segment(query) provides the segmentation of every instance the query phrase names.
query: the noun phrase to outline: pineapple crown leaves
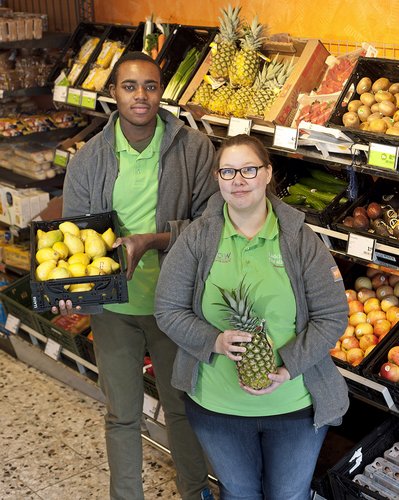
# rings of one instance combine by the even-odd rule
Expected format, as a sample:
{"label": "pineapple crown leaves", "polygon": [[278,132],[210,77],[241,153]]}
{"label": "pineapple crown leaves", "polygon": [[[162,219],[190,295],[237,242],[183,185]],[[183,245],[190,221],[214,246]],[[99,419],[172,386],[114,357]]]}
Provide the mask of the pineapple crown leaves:
{"label": "pineapple crown leaves", "polygon": [[216,41],[219,43],[223,41],[235,43],[239,37],[241,28],[241,17],[240,19],[241,6],[232,7],[230,3],[226,9],[221,9],[222,16],[218,18],[220,26]]}
{"label": "pineapple crown leaves", "polygon": [[240,37],[241,49],[252,50],[257,51],[262,47],[263,43],[266,38],[266,34],[267,28],[266,26],[258,22],[258,18],[259,17],[255,16],[252,21],[250,25],[247,23],[243,24],[242,28],[242,32]]}

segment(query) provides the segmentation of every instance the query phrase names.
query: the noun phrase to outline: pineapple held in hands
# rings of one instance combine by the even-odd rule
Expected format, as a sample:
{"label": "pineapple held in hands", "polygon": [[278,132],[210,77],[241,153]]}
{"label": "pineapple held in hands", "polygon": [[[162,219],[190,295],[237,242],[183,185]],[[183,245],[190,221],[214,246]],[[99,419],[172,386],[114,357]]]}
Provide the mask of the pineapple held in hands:
{"label": "pineapple held in hands", "polygon": [[246,348],[246,352],[242,353],[242,357],[241,361],[236,362],[239,380],[244,385],[252,388],[258,390],[268,387],[272,382],[268,377],[268,373],[276,373],[277,369],[275,357],[270,343],[268,337],[264,319],[260,319],[254,314],[252,305],[249,300],[249,288],[244,286],[243,280],[238,288],[229,292],[220,288],[219,289],[224,300],[223,309],[229,313],[228,321],[234,329],[244,331],[252,334],[252,338],[250,342],[243,342],[240,345]]}

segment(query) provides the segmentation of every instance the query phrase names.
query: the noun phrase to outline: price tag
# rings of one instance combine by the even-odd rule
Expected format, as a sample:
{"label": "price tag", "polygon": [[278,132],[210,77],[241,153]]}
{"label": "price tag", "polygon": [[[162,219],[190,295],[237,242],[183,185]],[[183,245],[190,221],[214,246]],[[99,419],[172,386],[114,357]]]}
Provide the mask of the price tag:
{"label": "price tag", "polygon": [[62,347],[61,345],[52,339],[48,338],[47,341],[45,348],[44,353],[53,359],[57,360],[59,359]]}
{"label": "price tag", "polygon": [[170,112],[175,116],[178,118],[179,118],[180,114],[180,106],[171,105],[164,103],[160,103],[160,107]]}
{"label": "price tag", "polygon": [[57,102],[61,102],[65,103],[67,100],[68,88],[69,87],[60,85],[56,85],[54,86],[53,95],[53,100]]}
{"label": "price tag", "polygon": [[157,421],[163,425],[166,425],[164,411],[162,406],[160,406],[157,418]]}
{"label": "price tag", "polygon": [[81,106],[82,91],[78,89],[70,88],[68,89],[67,102],[67,103],[74,106]]}
{"label": "price tag", "polygon": [[158,400],[152,397],[147,394],[144,394],[143,411],[143,413],[152,418],[154,418],[158,405]]}
{"label": "price tag", "polygon": [[391,170],[396,170],[397,164],[398,148],[394,146],[384,145],[385,144],[370,143],[369,146],[368,160],[368,164],[374,166]]}
{"label": "price tag", "polygon": [[70,154],[69,152],[58,149],[56,149],[54,158],[53,163],[58,166],[65,168],[67,165],[69,158]]}
{"label": "price tag", "polygon": [[5,325],[5,329],[10,332],[16,334],[18,333],[19,328],[21,321],[20,319],[8,313]]}
{"label": "price tag", "polygon": [[299,133],[298,129],[294,128],[277,125],[275,125],[275,130],[273,140],[273,147],[283,148],[281,149],[295,150],[297,149],[298,141],[298,133]]}
{"label": "price tag", "polygon": [[373,261],[374,257],[375,246],[376,240],[372,238],[360,235],[354,233],[350,233],[347,246],[347,254],[356,257],[366,260]]}
{"label": "price tag", "polygon": [[235,117],[231,117],[229,121],[228,129],[227,134],[229,136],[235,136],[241,134],[251,135],[250,134],[252,124],[252,120],[248,119],[239,118]]}
{"label": "price tag", "polygon": [[84,91],[82,91],[82,95],[81,106],[92,110],[95,110],[96,106],[97,94],[96,92]]}

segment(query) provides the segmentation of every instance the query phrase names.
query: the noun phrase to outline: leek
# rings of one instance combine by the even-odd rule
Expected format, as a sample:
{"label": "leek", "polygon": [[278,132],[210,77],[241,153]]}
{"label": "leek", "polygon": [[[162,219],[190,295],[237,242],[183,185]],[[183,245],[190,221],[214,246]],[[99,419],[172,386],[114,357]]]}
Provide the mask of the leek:
{"label": "leek", "polygon": [[171,79],[168,84],[163,94],[162,99],[175,100],[178,98],[180,92],[187,83],[196,64],[200,56],[200,52],[194,47],[189,50],[189,51],[183,60],[178,67],[176,72]]}

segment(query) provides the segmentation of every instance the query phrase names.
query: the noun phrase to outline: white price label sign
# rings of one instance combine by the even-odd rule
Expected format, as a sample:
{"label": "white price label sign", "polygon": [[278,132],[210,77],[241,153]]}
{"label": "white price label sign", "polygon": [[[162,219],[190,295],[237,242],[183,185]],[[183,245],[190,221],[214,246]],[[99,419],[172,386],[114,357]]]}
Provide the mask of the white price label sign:
{"label": "white price label sign", "polygon": [[147,394],[144,394],[143,411],[144,414],[152,418],[155,418],[155,414],[158,406],[158,400],[152,397]]}
{"label": "white price label sign", "polygon": [[175,116],[178,118],[179,118],[180,114],[180,106],[171,105],[163,103],[160,103],[160,107],[170,112]]}
{"label": "white price label sign", "polygon": [[18,333],[19,328],[21,321],[20,319],[8,313],[5,325],[5,329],[10,332],[16,334]]}
{"label": "white price label sign", "polygon": [[376,240],[372,238],[360,235],[354,233],[350,233],[349,235],[347,247],[347,254],[356,257],[366,260],[373,261],[375,248]]}
{"label": "white price label sign", "polygon": [[53,100],[57,102],[61,102],[65,103],[67,100],[68,91],[68,87],[67,86],[55,85],[54,87],[53,96]]}
{"label": "white price label sign", "polygon": [[298,133],[299,133],[298,129],[294,128],[277,125],[275,125],[275,130],[273,140],[273,147],[283,148],[281,149],[295,150],[297,149],[298,141]]}
{"label": "white price label sign", "polygon": [[96,106],[97,94],[96,92],[84,91],[82,91],[81,106],[92,110],[95,110]]}
{"label": "white price label sign", "polygon": [[232,136],[237,136],[235,135],[243,134],[250,135],[250,133],[252,125],[252,120],[248,119],[239,118],[235,117],[231,117],[229,121],[227,135],[231,137]]}
{"label": "white price label sign", "polygon": [[45,352],[45,354],[54,359],[57,360],[59,359],[62,347],[61,345],[52,339],[48,338],[47,341],[44,352]]}
{"label": "white price label sign", "polygon": [[368,164],[370,165],[391,170],[396,170],[397,166],[398,148],[394,146],[391,146],[383,144],[373,143],[369,143]]}

